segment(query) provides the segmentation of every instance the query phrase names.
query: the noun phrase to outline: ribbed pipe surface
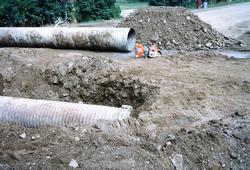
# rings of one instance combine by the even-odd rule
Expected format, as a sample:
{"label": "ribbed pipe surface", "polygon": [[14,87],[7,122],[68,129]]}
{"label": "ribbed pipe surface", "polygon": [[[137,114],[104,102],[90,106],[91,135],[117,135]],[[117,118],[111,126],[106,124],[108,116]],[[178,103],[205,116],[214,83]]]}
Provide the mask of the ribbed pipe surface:
{"label": "ribbed pipe surface", "polygon": [[94,124],[99,120],[121,120],[129,117],[132,107],[120,108],[104,106],[83,104],[62,102],[41,100],[37,100],[21,98],[8,97],[0,96],[0,122],[5,123],[15,124],[27,127],[36,127],[34,128],[42,127],[48,125],[62,126],[66,126],[72,123],[90,124]]}
{"label": "ribbed pipe surface", "polygon": [[134,48],[136,40],[135,31],[131,28],[116,28],[86,27],[0,27],[0,47],[40,47],[57,48],[78,49],[82,49],[102,51],[130,51]]}

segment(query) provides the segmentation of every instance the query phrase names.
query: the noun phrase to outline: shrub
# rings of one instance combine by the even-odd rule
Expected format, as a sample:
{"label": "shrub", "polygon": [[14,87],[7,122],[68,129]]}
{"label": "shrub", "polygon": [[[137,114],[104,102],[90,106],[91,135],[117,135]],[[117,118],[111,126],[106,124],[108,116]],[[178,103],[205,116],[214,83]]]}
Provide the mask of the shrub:
{"label": "shrub", "polygon": [[43,0],[1,0],[0,5],[0,26],[38,26],[48,24],[52,24],[59,17],[64,17],[64,10],[63,5],[60,1],[60,0],[47,1]]}
{"label": "shrub", "polygon": [[81,21],[79,22],[85,21],[101,19],[108,19],[116,17],[118,17],[120,13],[120,8],[115,6],[115,0],[79,0],[75,2],[76,11],[77,11],[76,17],[77,21]]}
{"label": "shrub", "polygon": [[149,0],[149,5],[154,6],[185,6],[187,4],[187,0]]}
{"label": "shrub", "polygon": [[67,14],[67,20],[70,22],[76,19],[81,22],[84,21],[99,19],[108,19],[119,16],[120,12],[120,9],[114,5],[115,0],[0,0],[0,26],[42,26],[48,24],[54,24],[58,18],[65,18]]}

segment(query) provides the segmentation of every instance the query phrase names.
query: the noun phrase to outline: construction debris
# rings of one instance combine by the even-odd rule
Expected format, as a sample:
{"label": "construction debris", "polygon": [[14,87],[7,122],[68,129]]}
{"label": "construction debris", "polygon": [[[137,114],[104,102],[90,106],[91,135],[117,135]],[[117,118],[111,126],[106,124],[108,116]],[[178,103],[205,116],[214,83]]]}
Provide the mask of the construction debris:
{"label": "construction debris", "polygon": [[137,41],[140,43],[152,44],[156,44],[163,49],[191,50],[214,49],[218,49],[226,47],[231,47],[240,42],[226,37],[212,28],[211,26],[207,24],[202,21],[195,15],[186,9],[178,7],[148,7],[137,11],[133,13],[124,19],[117,27],[130,27],[134,28],[137,33]]}

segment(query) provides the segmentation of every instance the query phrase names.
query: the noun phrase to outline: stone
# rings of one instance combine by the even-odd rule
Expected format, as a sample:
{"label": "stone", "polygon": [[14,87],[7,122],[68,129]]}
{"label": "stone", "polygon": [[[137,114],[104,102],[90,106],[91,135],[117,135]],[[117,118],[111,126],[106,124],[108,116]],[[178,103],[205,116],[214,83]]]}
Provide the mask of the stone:
{"label": "stone", "polygon": [[40,135],[38,134],[36,134],[32,136],[31,139],[36,140],[34,139],[39,139],[40,137]]}
{"label": "stone", "polygon": [[174,166],[176,170],[184,170],[183,160],[183,156],[181,154],[175,153],[172,155],[171,161]]}
{"label": "stone", "polygon": [[178,45],[180,43],[176,42],[174,39],[172,40],[173,44]]}
{"label": "stone", "polygon": [[26,137],[26,133],[23,133],[19,136],[23,139],[27,138]]}
{"label": "stone", "polygon": [[168,145],[168,146],[172,144],[169,140],[168,142],[167,140],[166,145]]}
{"label": "stone", "polygon": [[207,28],[203,27],[205,28],[202,29],[204,33],[207,33]]}
{"label": "stone", "polygon": [[75,137],[75,141],[78,141],[76,142],[80,141],[80,138],[79,137]]}
{"label": "stone", "polygon": [[175,139],[175,135],[171,134],[168,134],[165,138],[166,141],[174,141]]}
{"label": "stone", "polygon": [[230,155],[231,158],[233,159],[237,159],[237,154],[235,152],[231,152]]}
{"label": "stone", "polygon": [[157,151],[160,152],[162,148],[162,146],[161,145],[157,145]]}
{"label": "stone", "polygon": [[69,70],[73,68],[74,63],[72,62],[68,62],[67,64],[66,62],[67,68],[68,70],[69,68]]}
{"label": "stone", "polygon": [[244,143],[249,145],[250,143],[250,137],[246,137],[244,140]]}
{"label": "stone", "polygon": [[209,48],[213,45],[211,44],[213,43],[209,42],[204,45]]}
{"label": "stone", "polygon": [[237,111],[235,113],[236,116],[242,117],[246,115],[247,113],[246,112],[242,112],[241,110],[241,112]]}
{"label": "stone", "polygon": [[71,159],[70,163],[69,164],[70,167],[77,168],[79,166],[76,160],[75,159]]}
{"label": "stone", "polygon": [[152,34],[150,39],[153,41],[157,41],[159,38],[159,36],[156,32]]}

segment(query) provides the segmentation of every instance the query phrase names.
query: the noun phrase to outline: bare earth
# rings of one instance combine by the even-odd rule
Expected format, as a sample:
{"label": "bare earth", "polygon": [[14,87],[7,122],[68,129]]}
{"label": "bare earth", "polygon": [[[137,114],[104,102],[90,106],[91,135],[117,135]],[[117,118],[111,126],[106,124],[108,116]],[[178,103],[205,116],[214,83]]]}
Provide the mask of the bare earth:
{"label": "bare earth", "polygon": [[[78,164],[78,169],[202,169],[247,169],[250,165],[250,59],[235,59],[209,52],[190,52],[154,59],[141,59],[137,60],[130,58],[123,60],[117,60],[112,57],[88,57],[82,51],[65,50],[14,48],[1,48],[0,53],[0,93],[4,95],[67,101],[93,103],[117,106],[124,104],[131,104],[135,109],[135,113],[130,119],[117,122],[100,122],[94,126],[76,125],[66,128],[49,127],[42,129],[31,129],[9,125],[0,125],[0,169],[9,169],[13,167],[19,169],[70,169],[69,164],[73,158]],[[19,136],[24,132],[28,136],[24,139]]]}

